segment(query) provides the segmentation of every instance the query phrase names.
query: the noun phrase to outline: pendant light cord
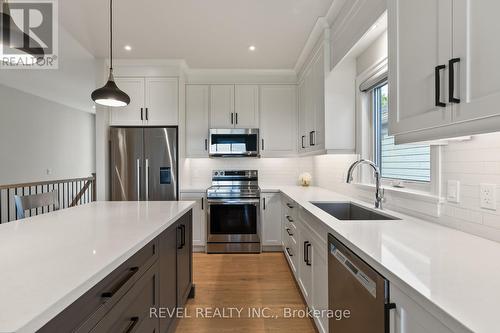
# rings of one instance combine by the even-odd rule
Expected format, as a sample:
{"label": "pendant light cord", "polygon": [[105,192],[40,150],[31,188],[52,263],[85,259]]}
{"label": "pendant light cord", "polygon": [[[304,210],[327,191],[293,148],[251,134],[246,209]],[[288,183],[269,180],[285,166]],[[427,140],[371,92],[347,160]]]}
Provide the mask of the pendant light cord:
{"label": "pendant light cord", "polygon": [[112,0],[110,0],[110,69],[112,72],[113,68],[113,24],[112,5]]}

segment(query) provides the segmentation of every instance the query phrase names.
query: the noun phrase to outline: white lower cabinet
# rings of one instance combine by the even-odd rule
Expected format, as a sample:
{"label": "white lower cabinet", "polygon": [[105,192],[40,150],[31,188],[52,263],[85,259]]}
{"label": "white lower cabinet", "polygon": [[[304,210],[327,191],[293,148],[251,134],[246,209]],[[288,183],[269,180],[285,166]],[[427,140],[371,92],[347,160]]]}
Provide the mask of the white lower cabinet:
{"label": "white lower cabinet", "polygon": [[197,202],[193,210],[193,247],[199,247],[201,251],[202,247],[206,246],[206,211],[207,207],[206,198],[206,192],[181,192],[180,196],[180,200],[193,201]]}
{"label": "white lower cabinet", "polygon": [[263,246],[279,246],[282,244],[281,237],[281,214],[282,216],[281,208],[281,197],[280,193],[269,193],[261,192],[261,206],[260,204],[261,211],[261,238]]}
{"label": "white lower cabinet", "polygon": [[453,333],[454,331],[449,328],[419,305],[408,296],[395,286],[391,284],[390,287],[390,297],[392,303],[396,304],[396,308],[393,313],[390,330],[391,333],[421,333],[425,332],[440,333]]}

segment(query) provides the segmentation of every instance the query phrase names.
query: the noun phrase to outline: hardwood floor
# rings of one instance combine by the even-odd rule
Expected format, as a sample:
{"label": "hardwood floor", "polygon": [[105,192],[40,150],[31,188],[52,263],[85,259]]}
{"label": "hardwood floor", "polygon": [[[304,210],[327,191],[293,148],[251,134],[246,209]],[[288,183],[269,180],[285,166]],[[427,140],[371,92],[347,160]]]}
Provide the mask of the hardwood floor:
{"label": "hardwood floor", "polygon": [[[282,253],[244,254],[208,254],[195,253],[193,260],[194,282],[196,286],[196,297],[188,301],[186,312],[191,318],[181,318],[177,326],[176,333],[225,332],[299,332],[304,333],[316,331],[312,320],[306,317],[300,318],[287,318],[289,309],[294,310],[305,309],[305,305],[286,261]],[[258,311],[267,316],[272,318],[259,318]],[[250,314],[255,309],[256,315]]]}

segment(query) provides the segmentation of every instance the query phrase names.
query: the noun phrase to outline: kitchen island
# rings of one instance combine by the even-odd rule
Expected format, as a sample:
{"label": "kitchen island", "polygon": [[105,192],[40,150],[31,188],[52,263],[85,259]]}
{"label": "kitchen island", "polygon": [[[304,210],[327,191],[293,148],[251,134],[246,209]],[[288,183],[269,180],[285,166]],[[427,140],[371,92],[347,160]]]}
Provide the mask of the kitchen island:
{"label": "kitchen island", "polygon": [[[80,330],[98,332],[127,326],[164,328],[172,324],[168,319],[152,321],[135,315],[124,319],[128,314],[117,310],[123,308],[130,308],[121,303],[128,301],[135,305],[150,281],[154,291],[159,293],[149,306],[180,307],[192,290],[191,212],[194,202],[94,202],[88,204],[0,225],[0,332],[64,331],[84,327]],[[117,323],[113,322],[122,319],[124,323]]]}

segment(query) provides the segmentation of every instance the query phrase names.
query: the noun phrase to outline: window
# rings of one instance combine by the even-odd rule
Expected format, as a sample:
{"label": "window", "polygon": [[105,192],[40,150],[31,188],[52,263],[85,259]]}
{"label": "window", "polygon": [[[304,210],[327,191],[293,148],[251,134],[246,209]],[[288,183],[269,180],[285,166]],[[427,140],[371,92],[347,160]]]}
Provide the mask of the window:
{"label": "window", "polygon": [[394,137],[388,135],[388,84],[386,82],[372,89],[373,103],[374,144],[375,142],[374,153],[375,161],[381,170],[382,178],[421,182],[431,182],[431,149],[429,145],[419,145],[409,144],[395,145],[394,141]]}

